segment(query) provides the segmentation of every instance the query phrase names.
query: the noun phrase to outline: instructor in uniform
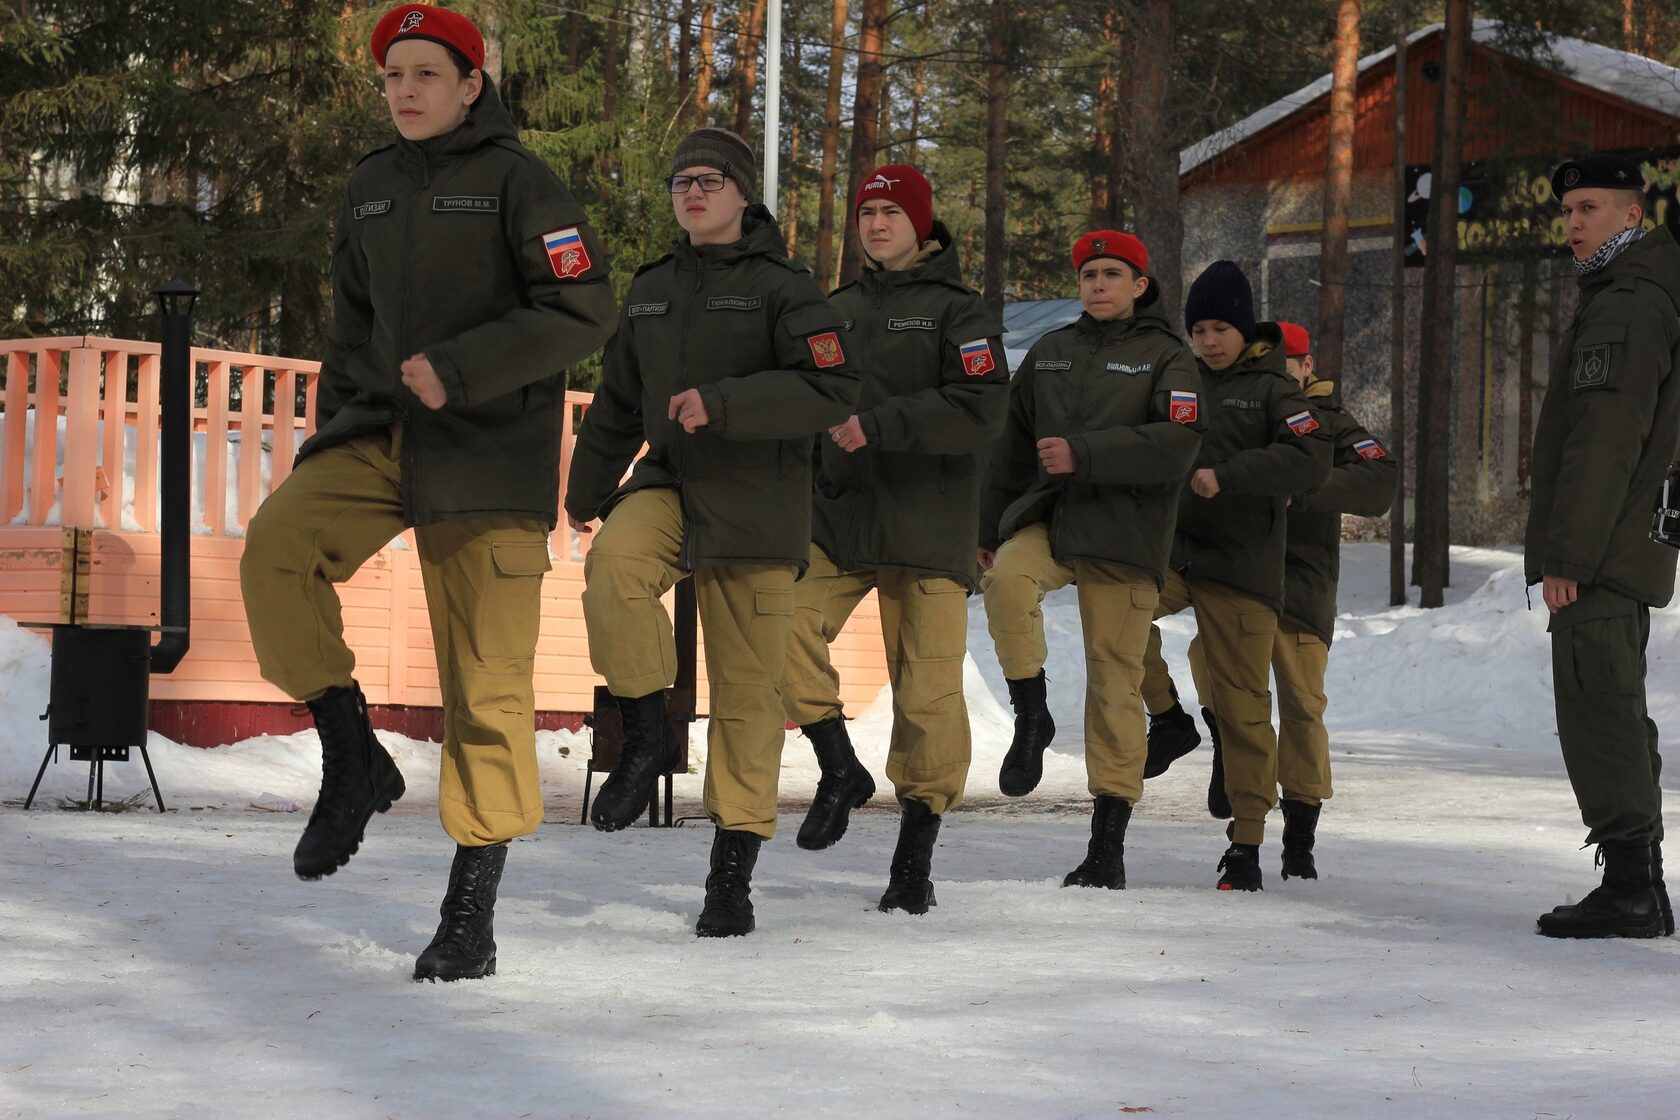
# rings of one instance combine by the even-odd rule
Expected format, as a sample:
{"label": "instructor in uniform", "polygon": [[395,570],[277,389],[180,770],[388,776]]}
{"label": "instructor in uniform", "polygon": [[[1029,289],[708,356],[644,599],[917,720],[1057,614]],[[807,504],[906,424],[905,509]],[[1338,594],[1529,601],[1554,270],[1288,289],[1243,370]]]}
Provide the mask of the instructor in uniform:
{"label": "instructor in uniform", "polygon": [[556,523],[564,369],[598,349],[611,332],[613,304],[605,253],[569,192],[542,161],[526,150],[483,65],[483,37],[467,18],[437,7],[409,3],[384,15],[370,42],[399,139],[365,158],[352,174],[337,225],[331,268],[334,310],[321,367],[315,435],[300,448],[296,469],[252,517],[241,564],[241,584],[255,652],[264,677],[309,707],[322,740],[323,780],[319,798],[294,855],[295,873],[307,880],[331,874],[356,852],[370,816],[403,795],[403,777],[372,731],[334,589],[408,526],[415,529],[445,713],[438,810],[457,847],[438,933],[416,963],[415,979],[473,979],[496,971],[491,917],[509,839],[535,831],[543,815],[535,753],[533,671],[548,534]]}
{"label": "instructor in uniform", "polygon": [[1619,156],[1591,155],[1560,165],[1551,186],[1560,203],[1580,289],[1578,310],[1557,352],[1534,439],[1533,500],[1524,543],[1527,583],[1541,584],[1550,619],[1557,726],[1564,760],[1588,834],[1603,866],[1602,883],[1576,904],[1559,907],[1538,918],[1538,932],[1551,938],[1658,937],[1675,929],[1660,869],[1662,826],[1658,731],[1647,710],[1645,683],[1650,608],[1668,605],[1674,589],[1676,553],[1651,539],[1652,510],[1680,441],[1680,253],[1670,230],[1644,230],[1645,198],[1639,165]]}

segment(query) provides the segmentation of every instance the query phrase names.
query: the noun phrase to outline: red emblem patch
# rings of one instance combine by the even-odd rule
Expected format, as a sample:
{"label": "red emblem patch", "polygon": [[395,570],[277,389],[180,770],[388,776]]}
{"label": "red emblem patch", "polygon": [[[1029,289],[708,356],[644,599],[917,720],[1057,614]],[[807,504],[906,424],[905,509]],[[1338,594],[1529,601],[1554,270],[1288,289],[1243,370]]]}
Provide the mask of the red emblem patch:
{"label": "red emblem patch", "polygon": [[1377,460],[1385,457],[1384,449],[1373,439],[1365,439],[1354,444],[1354,449],[1364,460]]}
{"label": "red emblem patch", "polygon": [[963,344],[958,348],[965,372],[969,376],[983,376],[997,368],[987,338],[979,338]]}
{"label": "red emblem patch", "polygon": [[815,364],[819,369],[829,368],[843,363],[845,359],[841,345],[836,332],[831,331],[810,337],[808,341]]}
{"label": "red emblem patch", "polygon": [[588,271],[592,263],[578,227],[568,227],[543,234],[542,240],[556,277],[560,279],[573,279]]}
{"label": "red emblem patch", "polygon": [[1198,395],[1192,391],[1172,390],[1169,399],[1169,417],[1172,421],[1184,424],[1196,423],[1198,417],[1199,405]]}
{"label": "red emblem patch", "polygon": [[1304,436],[1319,429],[1319,424],[1309,411],[1303,411],[1287,418],[1285,423],[1297,437]]}

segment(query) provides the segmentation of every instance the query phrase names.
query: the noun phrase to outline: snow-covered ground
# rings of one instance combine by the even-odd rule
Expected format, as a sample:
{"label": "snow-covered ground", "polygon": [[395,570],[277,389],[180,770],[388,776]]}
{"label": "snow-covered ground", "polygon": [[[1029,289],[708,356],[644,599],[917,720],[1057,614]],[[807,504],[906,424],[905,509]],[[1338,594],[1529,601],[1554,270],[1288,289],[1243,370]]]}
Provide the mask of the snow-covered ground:
{"label": "snow-covered ground", "polygon": [[[435,745],[394,740],[412,793],[372,827],[362,853],[328,881],[298,883],[287,862],[319,773],[313,735],[256,740],[208,752],[150,741],[170,813],[85,814],[60,808],[83,793],[85,766],[51,765],[35,811],[19,811],[43,749],[48,658],[40,638],[0,622],[0,944],[0,1116],[642,1117],[825,1116],[1097,1117],[1133,1113],[1203,1117],[1680,1117],[1680,940],[1568,944],[1534,936],[1534,915],[1589,888],[1595,877],[1553,736],[1543,609],[1527,610],[1513,553],[1456,549],[1450,606],[1437,612],[1387,608],[1386,545],[1349,546],[1330,688],[1337,794],[1324,811],[1318,882],[1278,881],[1276,836],[1264,851],[1267,892],[1245,897],[1212,890],[1224,833],[1205,814],[1206,748],[1151,784],[1127,838],[1127,892],[1060,890],[1086,839],[1078,620],[1069,592],[1050,599],[1052,703],[1061,729],[1039,792],[1009,803],[994,788],[1010,720],[978,601],[970,608],[975,759],[968,805],[948,817],[935,860],[940,905],[924,919],[874,912],[897,824],[882,793],[835,850],[806,854],[791,839],[816,773],[804,740],[791,736],[784,766],[785,833],[762,852],[754,885],[759,931],[744,940],[694,939],[710,827],[600,834],[577,824],[586,740],[572,734],[540,737],[550,821],[511,851],[497,918],[500,974],[489,982],[414,986],[408,970],[431,933],[451,850],[435,823]],[[1650,659],[1653,715],[1668,730],[1680,726],[1680,609],[1654,615]],[[888,714],[880,701],[853,725],[861,752],[881,776]],[[1186,692],[1189,616],[1166,621],[1168,658]],[[139,763],[108,768],[108,796],[145,788]],[[699,776],[678,780],[678,811],[698,812]]]}

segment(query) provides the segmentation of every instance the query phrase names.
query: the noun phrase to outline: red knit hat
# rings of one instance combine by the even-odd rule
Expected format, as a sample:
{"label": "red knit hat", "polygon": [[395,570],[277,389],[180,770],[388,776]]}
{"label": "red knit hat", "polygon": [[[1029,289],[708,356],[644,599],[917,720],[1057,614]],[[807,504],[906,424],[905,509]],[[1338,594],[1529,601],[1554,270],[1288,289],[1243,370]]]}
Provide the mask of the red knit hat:
{"label": "red knit hat", "polygon": [[1074,245],[1071,256],[1074,268],[1078,270],[1091,260],[1104,257],[1118,259],[1130,265],[1140,274],[1147,273],[1149,256],[1147,248],[1139,238],[1131,234],[1110,229],[1087,232]]}
{"label": "red knit hat", "polygon": [[853,208],[854,217],[863,204],[870,201],[889,201],[901,207],[911,222],[919,240],[925,241],[931,238],[933,221],[931,187],[927,179],[913,166],[906,164],[889,164],[876,169],[859,186]]}
{"label": "red knit hat", "polygon": [[1299,358],[1309,356],[1311,349],[1309,332],[1303,327],[1295,323],[1279,321],[1278,325],[1281,330],[1287,358]]}
{"label": "red knit hat", "polygon": [[457,51],[467,59],[474,69],[483,69],[485,49],[480,30],[467,18],[455,12],[428,4],[410,3],[391,10],[380,19],[372,34],[370,43],[375,64],[384,67],[387,52],[392,43],[400,39],[420,39],[433,41]]}

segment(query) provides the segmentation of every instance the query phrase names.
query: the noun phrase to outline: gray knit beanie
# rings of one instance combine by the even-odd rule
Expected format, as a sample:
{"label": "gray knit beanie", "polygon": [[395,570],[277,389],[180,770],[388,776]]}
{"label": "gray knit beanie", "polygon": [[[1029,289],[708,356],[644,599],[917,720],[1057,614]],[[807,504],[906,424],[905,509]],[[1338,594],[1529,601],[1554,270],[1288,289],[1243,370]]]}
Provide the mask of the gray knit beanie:
{"label": "gray knit beanie", "polygon": [[734,132],[727,129],[708,127],[693,131],[679,143],[672,159],[670,174],[675,175],[689,167],[702,166],[716,169],[734,181],[749,202],[756,201],[756,162],[752,151],[744,139]]}

